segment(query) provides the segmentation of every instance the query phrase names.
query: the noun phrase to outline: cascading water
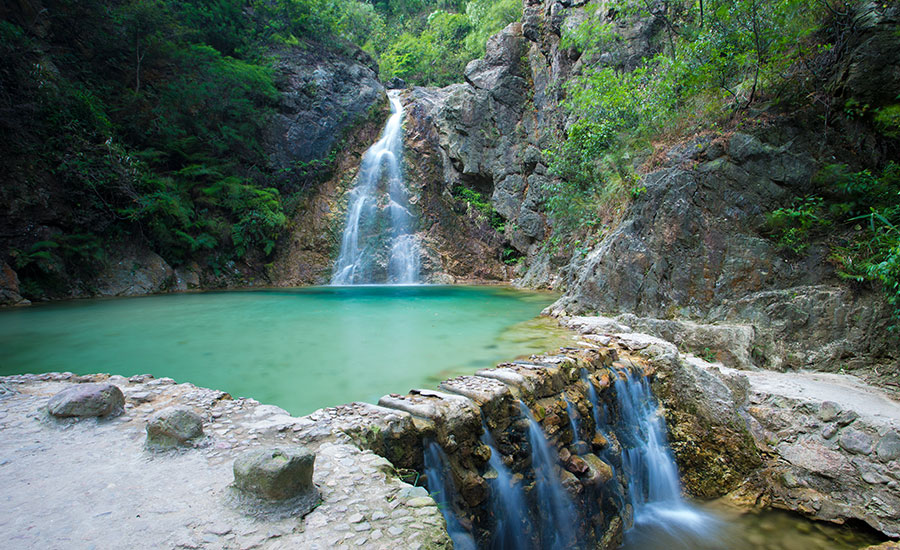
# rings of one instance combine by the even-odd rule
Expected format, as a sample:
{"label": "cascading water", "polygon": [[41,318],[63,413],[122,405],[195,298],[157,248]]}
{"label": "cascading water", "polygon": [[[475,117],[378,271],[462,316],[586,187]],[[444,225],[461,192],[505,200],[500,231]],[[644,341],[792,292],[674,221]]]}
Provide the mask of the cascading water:
{"label": "cascading water", "polygon": [[480,439],[490,450],[489,466],[496,473],[496,477],[490,481],[493,518],[494,522],[491,531],[490,548],[498,550],[526,550],[534,548],[531,538],[533,529],[525,499],[524,491],[520,485],[514,481],[512,474],[502,461],[501,456],[487,426],[483,423],[483,433]]}
{"label": "cascading water", "polygon": [[575,526],[578,522],[578,516],[574,505],[563,487],[556,471],[557,463],[540,426],[524,403],[519,402],[521,411],[528,421],[528,436],[532,452],[532,461],[541,519],[540,532],[541,548],[550,549],[562,549],[579,547]]}
{"label": "cascading water", "polygon": [[428,491],[436,502],[445,519],[448,533],[453,543],[455,550],[476,550],[476,545],[473,537],[460,523],[452,509],[451,496],[456,493],[452,480],[448,477],[447,458],[442,448],[435,441],[430,441],[425,444],[424,463]]}
{"label": "cascading water", "polygon": [[620,420],[616,427],[616,435],[622,447],[622,459],[624,472],[628,480],[628,495],[634,511],[635,529],[627,535],[626,540],[634,548],[651,548],[656,536],[655,531],[667,532],[666,544],[670,546],[673,534],[687,548],[696,548],[701,541],[709,541],[715,521],[712,517],[692,507],[682,498],[677,468],[667,444],[665,424],[645,377],[632,377],[626,369],[615,380],[616,395],[620,416]]}
{"label": "cascading water", "polygon": [[566,406],[567,413],[573,433],[573,443],[580,439],[580,424],[578,415],[572,402],[569,400],[567,396],[563,395]]}
{"label": "cascading water", "polygon": [[403,141],[402,136],[403,109],[397,91],[390,91],[391,115],[379,140],[367,150],[362,159],[356,186],[350,191],[347,218],[342,236],[340,252],[332,273],[331,285],[342,285],[383,283],[396,284],[415,284],[419,282],[420,260],[419,246],[414,233],[415,217],[410,211],[410,195],[404,184],[401,167]]}

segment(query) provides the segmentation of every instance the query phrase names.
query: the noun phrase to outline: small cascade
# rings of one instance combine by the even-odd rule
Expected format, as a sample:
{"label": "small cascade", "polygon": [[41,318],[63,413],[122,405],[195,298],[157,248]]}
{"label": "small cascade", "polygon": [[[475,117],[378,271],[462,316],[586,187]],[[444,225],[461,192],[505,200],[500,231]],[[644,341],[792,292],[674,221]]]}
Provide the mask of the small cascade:
{"label": "small cascade", "polygon": [[587,387],[588,389],[588,399],[592,406],[592,415],[595,425],[595,429],[605,436],[607,435],[601,430],[601,426],[606,426],[608,414],[604,407],[602,408],[595,388],[593,384],[589,379],[587,370],[582,368],[581,371],[581,378]]}
{"label": "small cascade", "polygon": [[489,480],[491,492],[491,508],[494,522],[490,532],[490,548],[494,550],[527,550],[534,548],[532,537],[534,531],[527,507],[523,488],[514,480],[511,472],[502,461],[501,456],[486,424],[483,424],[483,434],[479,440],[491,450],[489,466],[497,474],[494,479]]}
{"label": "small cascade", "polygon": [[568,415],[570,424],[573,434],[573,443],[580,439],[580,424],[578,414],[575,409],[574,405],[564,393],[563,398],[566,404],[567,415]]}
{"label": "small cascade", "polygon": [[578,548],[577,531],[578,516],[574,505],[562,485],[557,470],[557,461],[540,426],[524,403],[519,402],[521,411],[528,421],[528,436],[531,447],[532,461],[538,498],[539,513],[541,521],[540,528],[540,547],[548,549]]}
{"label": "small cascade", "polygon": [[628,481],[628,495],[634,511],[635,533],[630,533],[630,537],[646,537],[648,531],[659,530],[681,534],[687,548],[691,546],[690,538],[707,539],[715,520],[691,506],[682,498],[677,467],[667,444],[665,423],[646,377],[632,377],[628,370],[622,370],[615,380],[616,397],[621,418],[616,427],[616,435],[622,447],[622,466]]}
{"label": "small cascade", "polygon": [[342,285],[383,283],[396,284],[415,284],[419,282],[420,260],[419,246],[414,233],[415,217],[410,211],[410,195],[404,184],[401,167],[403,142],[402,135],[403,109],[397,91],[390,91],[391,115],[379,140],[366,151],[362,160],[356,185],[349,194],[347,218],[342,235],[340,252],[332,273],[331,285]]}
{"label": "small cascade", "polygon": [[476,545],[473,537],[462,525],[457,518],[452,507],[452,497],[455,493],[455,489],[447,467],[448,460],[442,448],[435,441],[430,441],[425,444],[424,461],[428,491],[437,504],[446,521],[448,533],[453,543],[455,550],[476,550]]}

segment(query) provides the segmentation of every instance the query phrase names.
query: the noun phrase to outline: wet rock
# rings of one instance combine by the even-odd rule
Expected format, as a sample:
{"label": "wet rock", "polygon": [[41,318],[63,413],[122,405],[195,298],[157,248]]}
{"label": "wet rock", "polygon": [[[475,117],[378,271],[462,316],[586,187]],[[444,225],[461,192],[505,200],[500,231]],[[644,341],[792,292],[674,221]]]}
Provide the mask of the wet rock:
{"label": "wet rock", "polygon": [[609,441],[598,431],[593,435],[591,443],[593,447],[597,450],[602,450],[608,447]]}
{"label": "wet rock", "polygon": [[871,454],[874,448],[874,443],[871,437],[867,434],[861,431],[853,429],[845,429],[841,434],[839,440],[839,445],[846,451],[856,454],[867,455]]}
{"label": "wet rock", "polygon": [[147,437],[147,446],[163,449],[186,445],[190,441],[203,435],[203,419],[191,409],[181,406],[168,407],[153,414],[150,418],[146,427]]}
{"label": "wet rock", "polygon": [[584,475],[588,471],[590,467],[583,457],[577,456],[570,456],[565,463],[566,469],[573,473],[577,475]]}
{"label": "wet rock", "polygon": [[583,455],[589,453],[591,450],[590,446],[584,441],[579,440],[572,443],[572,448],[575,453],[579,455]]}
{"label": "wet rock", "polygon": [[47,406],[50,414],[56,417],[84,417],[113,416],[123,413],[125,401],[122,391],[116,385],[105,383],[90,383],[74,385],[59,392],[50,399]]}
{"label": "wet rock", "polygon": [[585,484],[596,485],[604,484],[613,478],[612,467],[594,454],[588,454],[583,457],[589,468],[583,479]]}
{"label": "wet rock", "polygon": [[265,146],[271,162],[278,168],[288,170],[296,163],[324,158],[338,139],[351,127],[362,119],[377,105],[385,100],[384,88],[379,82],[371,58],[361,52],[358,59],[331,53],[325,48],[310,49],[284,47],[276,51],[273,58],[280,94],[276,112],[268,126]]}
{"label": "wet rock", "polygon": [[408,87],[406,81],[398,77],[394,77],[384,84],[387,89],[404,89]]}
{"label": "wet rock", "polygon": [[720,496],[738,487],[762,462],[747,425],[739,412],[746,389],[740,389],[741,384],[727,383],[719,369],[697,361],[688,361],[679,357],[676,348],[654,344],[662,350],[651,362],[658,372],[653,388],[665,408],[671,446],[683,474],[682,481],[690,494],[706,497]]}
{"label": "wet rock", "polygon": [[467,472],[461,481],[459,488],[460,494],[470,507],[475,508],[486,500],[489,493],[487,484],[484,478],[473,472]]}
{"label": "wet rock", "polygon": [[191,262],[190,264],[183,266],[174,269],[175,284],[174,288],[179,291],[198,290],[201,285],[200,276],[201,270],[199,266],[196,262]]}
{"label": "wet rock", "polygon": [[234,486],[268,500],[282,500],[302,495],[315,494],[316,489],[312,482],[315,458],[314,454],[301,447],[292,448],[271,448],[248,451],[236,459],[233,466]]}

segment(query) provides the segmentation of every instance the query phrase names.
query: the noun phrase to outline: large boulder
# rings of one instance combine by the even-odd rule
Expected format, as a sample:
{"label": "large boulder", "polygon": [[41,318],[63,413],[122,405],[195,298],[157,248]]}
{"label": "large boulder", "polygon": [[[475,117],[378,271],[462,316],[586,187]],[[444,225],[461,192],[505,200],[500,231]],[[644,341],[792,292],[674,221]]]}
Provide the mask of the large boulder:
{"label": "large boulder", "polygon": [[59,392],[50,399],[47,405],[49,414],[56,417],[89,417],[112,416],[123,413],[125,401],[123,393],[117,386],[107,383],[91,383],[74,385]]}
{"label": "large boulder", "polygon": [[277,448],[259,449],[246,452],[235,460],[233,467],[235,487],[268,500],[283,500],[295,497],[317,495],[317,490],[312,481],[314,467],[315,455],[302,447],[286,448]]}
{"label": "large boulder", "polygon": [[176,285],[175,273],[171,266],[159,255],[152,251],[137,245],[114,246],[108,253],[111,259],[97,277],[97,293],[102,296],[130,296],[141,295],[162,292]]}
{"label": "large boulder", "polygon": [[171,448],[187,444],[203,434],[203,418],[192,410],[182,406],[173,406],[158,411],[150,418],[146,427],[148,446],[156,448]]}

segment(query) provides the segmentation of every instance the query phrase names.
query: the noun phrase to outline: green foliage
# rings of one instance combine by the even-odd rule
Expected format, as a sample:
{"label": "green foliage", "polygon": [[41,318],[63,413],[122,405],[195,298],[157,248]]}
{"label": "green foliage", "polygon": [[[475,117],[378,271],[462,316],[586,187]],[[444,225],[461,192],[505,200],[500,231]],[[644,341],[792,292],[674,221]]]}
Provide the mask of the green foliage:
{"label": "green foliage", "polygon": [[[282,179],[268,169],[261,141],[277,95],[271,68],[261,55],[276,30],[316,31],[324,41],[340,30],[344,15],[337,4],[316,0],[252,1],[247,5],[219,0],[134,0],[119,2],[100,0],[52,0],[45,6],[53,13],[40,40],[10,21],[0,21],[0,110],[24,117],[4,118],[0,152],[5,158],[22,159],[22,171],[53,174],[60,186],[56,200],[72,209],[60,220],[61,232],[53,238],[59,248],[33,247],[15,256],[28,269],[51,270],[50,261],[85,269],[103,260],[102,243],[126,233],[144,238],[166,259],[177,262],[208,253],[238,258],[253,250],[268,256],[286,220],[280,192],[272,186]],[[291,15],[294,19],[275,19],[275,15]]]}
{"label": "green foliage", "polygon": [[489,198],[484,198],[482,194],[459,184],[453,191],[453,195],[456,199],[465,203],[468,209],[473,209],[477,218],[487,220],[494,229],[501,232],[505,230],[505,225],[502,217],[493,208],[490,202]]}
{"label": "green foliage", "polygon": [[521,2],[517,0],[471,0],[467,2],[417,2],[419,12],[405,10],[391,13],[386,22],[386,29],[398,29],[379,36],[380,43],[369,40],[364,47],[378,59],[382,79],[386,80],[397,76],[413,84],[439,86],[461,81],[466,64],[471,60],[483,56],[487,38],[521,16]]}
{"label": "green foliage", "polygon": [[821,197],[796,199],[790,208],[781,208],[768,215],[768,224],[773,236],[783,247],[802,254],[812,240],[823,235],[825,227],[836,226],[844,229],[844,237],[838,239],[832,238],[830,259],[835,263],[840,276],[860,282],[869,281],[880,283],[896,313],[900,315],[900,211],[900,165],[890,162],[879,175],[867,170],[854,172],[842,164],[826,165],[817,175],[814,182],[822,193]]}
{"label": "green foliage", "polygon": [[524,256],[519,252],[515,249],[511,247],[505,247],[501,252],[501,259],[505,265],[518,265],[524,261]]}
{"label": "green foliage", "polygon": [[766,216],[767,228],[781,248],[789,250],[797,254],[801,254],[808,248],[811,238],[825,228],[831,225],[831,221],[825,216],[823,209],[823,199],[819,197],[806,197],[795,199],[790,207],[779,208]]}
{"label": "green foliage", "polygon": [[900,104],[894,104],[877,109],[875,115],[874,119],[876,126],[880,132],[886,136],[893,138],[900,138]]}
{"label": "green foliage", "polygon": [[460,185],[455,189],[454,194],[456,198],[465,202],[477,210],[485,214],[490,214],[492,207],[489,200],[485,199],[481,194],[464,186]]}
{"label": "green foliage", "polygon": [[[622,193],[640,194],[613,156],[625,154],[637,144],[675,132],[686,133],[702,127],[708,127],[733,112],[743,110],[764,93],[771,97],[781,92],[788,78],[802,84],[811,77],[802,70],[804,60],[823,52],[812,44],[812,35],[824,25],[834,11],[828,2],[811,4],[802,0],[709,0],[687,3],[653,3],[641,0],[617,0],[600,9],[588,9],[588,17],[577,29],[564,33],[562,46],[580,51],[583,70],[566,84],[563,106],[571,113],[565,137],[547,152],[551,173],[561,180],[551,185],[548,204],[557,232],[578,229],[597,212],[622,202]],[[636,63],[614,58],[625,38],[618,35],[616,24],[634,17],[651,17],[662,25],[657,53]],[[805,236],[822,218],[810,204],[797,204],[773,214],[770,224],[788,249],[802,249]],[[882,119],[889,121],[892,113],[885,109]]]}

